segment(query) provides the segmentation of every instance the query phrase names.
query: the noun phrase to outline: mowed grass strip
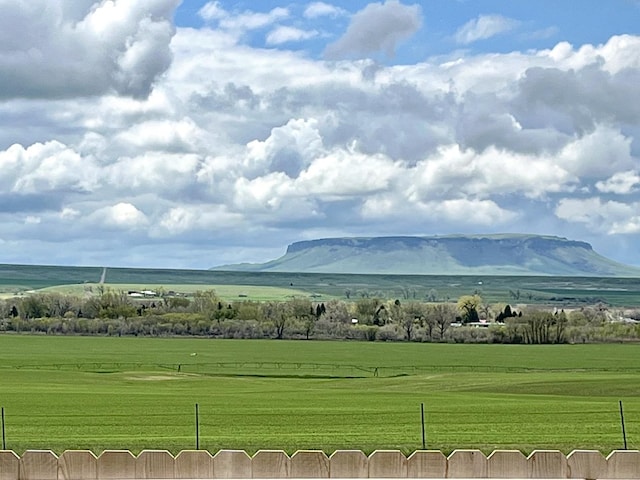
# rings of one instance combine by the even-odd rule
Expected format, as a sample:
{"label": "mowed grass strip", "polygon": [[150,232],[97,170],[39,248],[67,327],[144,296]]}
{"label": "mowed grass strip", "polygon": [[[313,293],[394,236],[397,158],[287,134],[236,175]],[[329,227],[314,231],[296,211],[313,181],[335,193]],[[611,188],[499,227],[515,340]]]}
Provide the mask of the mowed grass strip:
{"label": "mowed grass strip", "polygon": [[[295,297],[309,298],[309,292],[297,289],[273,286],[241,285],[198,284],[194,285],[184,284],[170,284],[166,285],[154,284],[126,284],[106,283],[101,285],[97,284],[67,285],[50,286],[37,290],[38,293],[58,293],[66,295],[72,295],[83,296],[90,288],[93,293],[97,293],[99,288],[120,292],[136,291],[140,292],[146,290],[155,291],[174,292],[187,295],[192,295],[199,291],[213,290],[220,299],[227,302],[238,301],[282,301]],[[142,298],[147,302],[162,301],[157,297]],[[321,296],[316,299],[326,300],[331,296]]]}
{"label": "mowed grass strip", "polygon": [[[640,431],[640,357],[637,345],[586,345],[528,346],[279,341],[31,336],[1,335],[0,340],[0,406],[5,407],[7,447],[19,453],[27,449],[90,449],[98,453],[105,449],[168,449],[174,452],[195,447],[194,404],[199,403],[201,447],[214,451],[221,448],[298,450],[307,448],[325,450],[398,448],[408,453],[421,447],[420,402],[425,404],[428,447],[448,452],[457,448],[480,448],[487,453],[498,448],[572,450],[578,448],[598,449],[606,453],[623,445],[617,401],[624,400],[629,448],[638,448]],[[415,374],[406,374],[407,366],[424,367]]]}

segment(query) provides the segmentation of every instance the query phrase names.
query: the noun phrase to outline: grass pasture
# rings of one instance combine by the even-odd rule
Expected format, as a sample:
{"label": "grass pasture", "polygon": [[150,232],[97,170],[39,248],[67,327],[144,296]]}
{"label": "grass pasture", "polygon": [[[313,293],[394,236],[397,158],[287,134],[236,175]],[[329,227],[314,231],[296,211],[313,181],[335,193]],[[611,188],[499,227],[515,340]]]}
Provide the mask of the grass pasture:
{"label": "grass pasture", "polygon": [[534,449],[598,449],[606,453],[622,446],[618,401],[624,401],[628,448],[640,448],[640,356],[637,345],[551,345],[545,346],[276,341],[87,337],[61,337],[0,335],[0,406],[5,407],[7,447],[19,453],[27,449],[90,449],[98,453],[104,449],[168,449],[174,452],[195,447],[194,409],[198,402],[200,417],[200,447],[214,451],[221,448],[296,450],[306,448],[327,450],[398,448],[408,453],[421,447],[420,402],[425,404],[428,448],[450,451],[456,448],[519,449],[527,453]]}
{"label": "grass pasture", "polygon": [[[202,284],[195,285],[183,284],[153,285],[155,284],[105,284],[103,287],[117,291],[141,291],[146,290],[157,291],[161,289],[191,296],[198,291],[214,290],[219,298],[225,301],[240,301],[244,300],[255,301],[281,301],[295,297],[308,296],[307,292],[298,289],[272,286],[248,285],[236,285]],[[70,295],[83,296],[90,287],[94,293],[98,291],[98,284],[85,284],[81,285],[63,285],[46,287],[38,290],[38,292],[55,292]],[[328,297],[321,297],[324,301]]]}

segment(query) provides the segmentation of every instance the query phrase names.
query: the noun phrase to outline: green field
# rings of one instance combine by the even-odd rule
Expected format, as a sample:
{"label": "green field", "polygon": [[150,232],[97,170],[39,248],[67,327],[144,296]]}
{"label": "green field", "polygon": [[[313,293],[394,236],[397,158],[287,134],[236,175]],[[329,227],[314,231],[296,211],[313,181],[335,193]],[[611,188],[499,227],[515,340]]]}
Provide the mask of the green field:
{"label": "green field", "polygon": [[623,400],[629,448],[640,448],[640,347],[636,345],[551,345],[545,346],[276,341],[87,337],[61,337],[0,335],[0,406],[5,408],[7,448],[20,453],[27,449],[90,449],[97,453],[105,449],[167,449],[174,452],[195,447],[194,404],[199,404],[200,447],[215,451],[221,448],[294,450],[306,448],[326,450],[396,448],[408,452],[421,448],[420,403],[425,403],[427,447],[448,452],[456,448],[479,448],[486,452],[513,447],[527,453],[535,449],[598,449],[606,453],[623,446],[618,401]]}
{"label": "green field", "polygon": [[[267,299],[283,299],[300,293],[322,299],[335,298],[345,299],[348,291],[351,299],[361,298],[361,296],[423,300],[433,294],[438,301],[455,300],[459,297],[477,292],[489,303],[502,302],[569,306],[591,304],[601,301],[614,306],[640,306],[640,279],[620,277],[559,277],[537,276],[488,276],[478,275],[456,276],[424,275],[376,275],[251,272],[226,272],[220,271],[125,268],[108,268],[105,280],[108,286],[115,289],[163,287],[167,290],[192,292],[214,286],[224,300],[238,299],[238,293],[245,293],[251,287],[270,287],[268,292],[255,291]],[[77,291],[100,280],[102,267],[82,267],[19,265],[0,265],[0,295],[5,297],[28,291],[57,286]]]}
{"label": "green field", "polygon": [[[290,288],[277,287],[273,286],[204,284],[200,285],[178,284],[157,285],[151,284],[105,284],[104,287],[119,291],[138,291],[145,290],[175,292],[190,297],[197,291],[214,290],[217,296],[226,301],[281,301],[296,297],[308,296],[307,292]],[[86,293],[87,287],[91,287],[93,292],[97,292],[98,284],[86,284],[82,285],[65,285],[46,287],[36,291],[41,292],[55,292],[67,295],[81,296]],[[324,296],[318,296],[326,300],[330,297]]]}

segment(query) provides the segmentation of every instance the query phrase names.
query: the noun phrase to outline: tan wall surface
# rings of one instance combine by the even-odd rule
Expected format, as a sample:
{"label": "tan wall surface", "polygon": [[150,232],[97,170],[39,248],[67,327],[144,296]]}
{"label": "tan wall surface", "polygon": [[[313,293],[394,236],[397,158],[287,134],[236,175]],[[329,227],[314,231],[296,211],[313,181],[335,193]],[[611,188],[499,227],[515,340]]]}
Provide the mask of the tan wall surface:
{"label": "tan wall surface", "polygon": [[338,450],[333,453],[330,458],[330,477],[335,478],[368,478],[368,458],[363,452],[355,450]]}
{"label": "tan wall surface", "polygon": [[600,451],[579,450],[573,452],[568,455],[567,459],[569,478],[578,478],[591,479],[602,478],[607,475],[608,467],[607,461]]}
{"label": "tan wall surface", "polygon": [[58,478],[61,480],[97,480],[97,457],[90,451],[79,451],[66,451],[58,458]]}
{"label": "tan wall surface", "polygon": [[252,478],[252,459],[246,452],[239,450],[221,450],[213,456],[214,462],[214,478]]}
{"label": "tan wall surface", "polygon": [[523,453],[519,451],[509,450],[496,450],[490,454],[487,460],[487,475],[491,478],[514,478],[522,475],[523,472],[529,472],[528,460]]}
{"label": "tan wall surface", "polygon": [[202,450],[194,451],[181,451],[175,458],[175,479],[208,479],[214,477],[214,465],[213,456],[207,451]]}
{"label": "tan wall surface", "polygon": [[438,451],[417,451],[408,456],[397,450],[378,450],[368,456],[358,450],[339,450],[328,456],[322,451],[299,451],[290,456],[279,450],[260,450],[252,456],[241,450],[221,450],[214,455],[206,451],[183,451],[174,457],[170,452],[161,450],[145,450],[136,456],[125,450],[106,450],[97,457],[90,451],[66,451],[58,457],[55,453],[45,450],[28,450],[21,457],[12,451],[0,451],[0,480],[135,480],[244,478],[496,478],[545,479],[579,478],[586,479],[640,479],[640,450],[616,450],[605,456],[598,451],[576,450],[567,455],[555,450],[536,450],[527,457],[518,451],[496,450],[487,457],[481,450],[456,450],[447,457]]}
{"label": "tan wall surface", "polygon": [[0,480],[14,480],[19,477],[19,471],[20,473],[19,465],[20,459],[14,452],[10,451],[0,451]]}
{"label": "tan wall surface", "polygon": [[291,458],[291,478],[329,478],[329,473],[330,463],[329,459],[325,453],[321,451],[297,451]]}

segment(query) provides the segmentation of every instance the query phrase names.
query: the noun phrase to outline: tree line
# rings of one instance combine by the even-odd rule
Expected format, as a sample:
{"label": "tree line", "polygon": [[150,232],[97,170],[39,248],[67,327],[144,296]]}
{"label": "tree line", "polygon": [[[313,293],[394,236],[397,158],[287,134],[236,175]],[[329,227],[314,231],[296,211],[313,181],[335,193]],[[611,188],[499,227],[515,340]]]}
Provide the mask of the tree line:
{"label": "tree line", "polygon": [[335,299],[324,301],[303,297],[292,298],[285,301],[258,302],[245,299],[230,302],[224,301],[212,290],[198,291],[188,297],[162,292],[160,296],[151,298],[133,298],[125,291],[102,289],[84,296],[56,293],[37,293],[0,301],[0,331],[54,334],[162,336],[197,336],[219,338],[333,339],[381,341],[550,344],[640,340],[640,324],[617,322],[608,306],[601,304],[582,308],[568,312],[535,308],[517,308],[507,304],[488,305],[478,294],[461,296],[456,302],[431,302],[403,298],[394,300],[365,297],[347,301]]}

